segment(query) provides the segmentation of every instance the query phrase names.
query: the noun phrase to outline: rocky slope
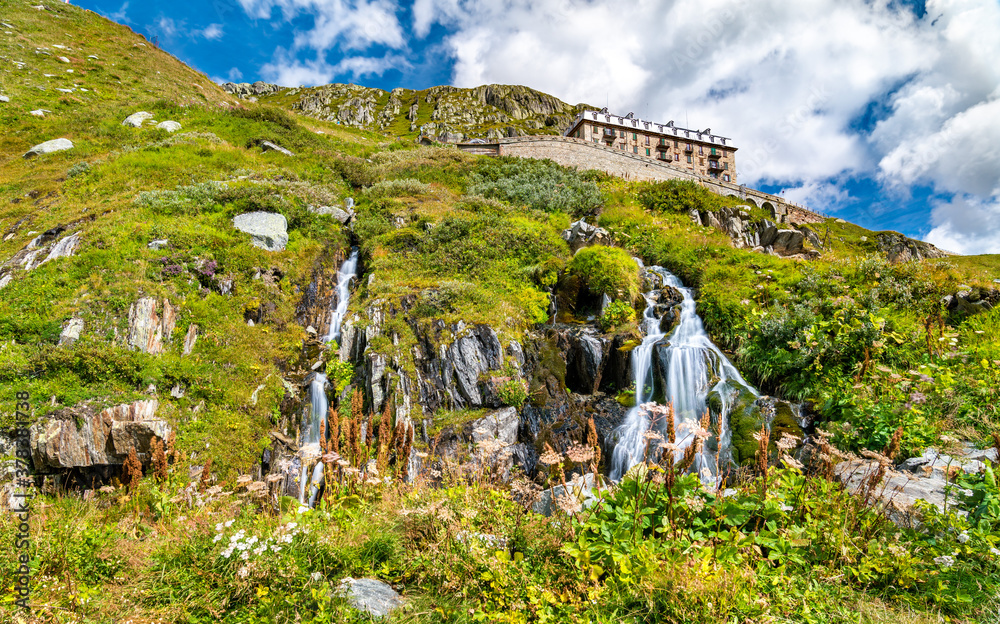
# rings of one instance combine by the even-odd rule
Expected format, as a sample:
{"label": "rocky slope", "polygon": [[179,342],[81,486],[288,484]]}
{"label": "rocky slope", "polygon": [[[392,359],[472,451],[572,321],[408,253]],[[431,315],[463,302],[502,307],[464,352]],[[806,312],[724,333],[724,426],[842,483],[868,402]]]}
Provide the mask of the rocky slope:
{"label": "rocky slope", "polygon": [[286,88],[261,82],[253,83],[227,83],[221,86],[227,92],[245,99],[286,106],[304,115],[352,127],[387,132],[401,136],[421,135],[452,142],[474,138],[495,138],[533,134],[561,134],[586,105],[570,105],[554,97],[523,86],[501,85],[486,85],[469,89],[446,86],[439,86],[417,91],[401,88],[386,91],[352,84],[333,84],[315,87]]}

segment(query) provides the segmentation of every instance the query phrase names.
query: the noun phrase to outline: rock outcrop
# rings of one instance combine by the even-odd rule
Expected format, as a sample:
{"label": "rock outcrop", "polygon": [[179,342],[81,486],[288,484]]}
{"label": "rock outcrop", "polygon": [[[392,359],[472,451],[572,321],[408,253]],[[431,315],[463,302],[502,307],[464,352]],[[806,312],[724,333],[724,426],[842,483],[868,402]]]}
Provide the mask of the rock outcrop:
{"label": "rock outcrop", "polygon": [[958,312],[968,315],[989,311],[1000,304],[1000,289],[967,288],[943,297],[941,302],[949,312]]}
{"label": "rock outcrop", "polygon": [[159,403],[154,399],[111,407],[96,413],[87,407],[65,409],[41,419],[30,428],[30,444],[35,470],[41,472],[63,469],[122,464],[133,448],[141,460],[148,461],[152,438],[166,439],[170,431],[169,423],[155,415]]}
{"label": "rock outcrop", "polygon": [[902,262],[932,258],[944,258],[952,255],[937,248],[929,243],[908,238],[898,232],[880,232],[875,235],[875,242],[879,251],[886,254],[890,262]]}
{"label": "rock outcrop", "polygon": [[131,348],[154,355],[162,352],[164,342],[170,339],[176,323],[176,310],[166,298],[162,303],[162,317],[157,313],[158,303],[155,298],[143,297],[131,306],[128,319],[129,325],[127,337],[127,343]]}
{"label": "rock outcrop", "polygon": [[266,83],[262,81],[257,81],[253,83],[225,83],[221,85],[223,90],[239,98],[251,101],[256,101],[258,97],[273,94],[285,88],[275,84]]}
{"label": "rock outcrop", "polygon": [[283,251],[288,242],[287,221],[284,215],[257,211],[238,215],[232,219],[233,224],[236,229],[251,235],[251,244],[267,251]]}
{"label": "rock outcrop", "polygon": [[574,253],[584,247],[594,245],[609,245],[611,242],[611,235],[606,229],[587,224],[583,219],[572,223],[568,229],[562,231],[561,236],[567,242]]}
{"label": "rock outcrop", "polygon": [[[767,219],[753,220],[748,206],[725,207],[717,211],[701,211],[691,210],[690,217],[698,225],[715,228],[724,231],[733,241],[734,246],[782,256],[815,257],[820,254],[819,249],[807,249],[803,246],[808,236],[800,229],[780,229],[777,224]],[[815,243],[810,237],[810,242]]]}

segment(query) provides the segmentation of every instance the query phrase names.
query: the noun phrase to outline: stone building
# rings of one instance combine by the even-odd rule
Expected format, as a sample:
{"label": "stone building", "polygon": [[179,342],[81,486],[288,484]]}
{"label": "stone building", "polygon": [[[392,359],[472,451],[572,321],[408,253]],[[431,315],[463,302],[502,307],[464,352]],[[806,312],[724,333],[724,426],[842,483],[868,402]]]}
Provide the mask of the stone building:
{"label": "stone building", "polygon": [[712,134],[710,129],[694,130],[676,127],[673,121],[662,124],[635,118],[632,113],[622,116],[611,114],[606,107],[600,111],[587,110],[580,113],[563,135],[607,146],[630,153],[655,159],[698,175],[714,178],[724,182],[736,183],[735,153],[737,149],[729,138]]}

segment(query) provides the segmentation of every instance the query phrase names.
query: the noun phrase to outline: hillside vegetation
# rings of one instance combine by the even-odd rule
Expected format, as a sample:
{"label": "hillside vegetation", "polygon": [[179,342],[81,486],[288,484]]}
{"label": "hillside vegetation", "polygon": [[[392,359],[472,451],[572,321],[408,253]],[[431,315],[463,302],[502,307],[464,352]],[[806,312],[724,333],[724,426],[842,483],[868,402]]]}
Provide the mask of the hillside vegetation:
{"label": "hillside vegetation", "polygon": [[[272,93],[257,103],[239,100],[125,28],[69,4],[5,3],[0,62],[0,196],[0,428],[10,433],[20,392],[30,395],[31,418],[64,417],[153,397],[176,433],[163,456],[131,475],[121,469],[101,488],[63,490],[52,476],[38,478],[29,524],[30,614],[16,604],[20,562],[7,547],[0,556],[0,620],[7,622],[369,622],[336,588],[344,576],[379,578],[400,590],[406,602],[392,622],[971,622],[1000,620],[1000,494],[993,471],[949,475],[960,490],[944,510],[918,503],[898,525],[879,502],[878,479],[851,494],[834,477],[834,465],[866,453],[883,470],[930,447],[1000,444],[1000,306],[949,307],[942,301],[965,291],[988,301],[1000,280],[1000,255],[890,263],[869,241],[877,234],[834,219],[808,226],[825,242],[818,260],[789,259],[736,248],[725,232],[693,224],[688,211],[728,209],[738,203],[685,182],[638,183],[540,161],[471,156],[446,146],[418,146],[413,139],[431,119],[427,92],[362,90],[375,115],[397,98],[399,110],[361,128],[327,119],[347,95],[331,96],[322,114],[301,104],[340,87]],[[695,290],[704,326],[751,383],[767,393],[802,402],[813,419],[808,457],[766,429],[742,440],[748,461],[728,485],[710,486],[651,443],[648,459],[586,509],[574,497],[556,499],[552,516],[533,511],[542,489],[606,467],[608,459],[585,399],[571,391],[561,331],[600,330],[623,355],[639,343],[644,286],[632,257],[667,268]],[[471,381],[495,390],[489,407],[513,406],[536,432],[534,475],[505,471],[511,451],[488,441],[447,456],[447,445],[489,410],[486,404],[420,405],[438,389],[418,386],[418,370],[470,328],[490,327],[502,348],[497,365]],[[296,435],[316,369],[333,381],[331,415],[355,425],[331,437],[349,466],[328,477],[318,506],[305,512],[287,496],[258,495],[265,458]],[[561,128],[574,108],[550,102],[551,112],[517,113],[518,88],[481,87],[479,91],[433,91],[455,97],[452,107],[486,133],[528,118],[539,133]],[[348,313],[364,353],[346,353],[320,340],[337,271],[355,246],[361,259]],[[145,353],[130,343],[130,313],[141,297],[170,302],[177,320],[160,353]],[[232,226],[232,217],[257,210],[285,216],[289,241],[282,251],[265,251]],[[607,240],[574,253],[561,233],[582,218],[607,230]],[[392,463],[383,447],[406,409],[421,434]],[[38,264],[24,259],[77,233],[75,252]],[[139,110],[182,125],[179,131],[121,124]],[[30,147],[61,136],[74,142],[69,150],[24,159]],[[631,406],[634,387],[610,384],[595,396]],[[16,544],[20,519],[0,515],[0,542]],[[352,197],[356,214],[346,227],[321,208],[343,206]],[[60,339],[73,318],[85,328],[74,343]],[[390,382],[371,388],[379,363]],[[357,427],[365,420],[368,436],[359,449]],[[359,474],[371,459],[379,478]],[[263,151],[265,140],[294,152]],[[512,343],[528,354],[519,364]]]}

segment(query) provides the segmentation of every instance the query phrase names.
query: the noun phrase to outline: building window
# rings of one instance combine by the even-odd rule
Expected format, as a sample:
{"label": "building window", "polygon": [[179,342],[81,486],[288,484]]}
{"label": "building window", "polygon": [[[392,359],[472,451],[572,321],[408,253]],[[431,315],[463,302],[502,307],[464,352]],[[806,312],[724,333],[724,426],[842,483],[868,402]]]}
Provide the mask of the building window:
{"label": "building window", "polygon": [[701,145],[699,145],[699,153],[700,155],[704,154],[703,150],[703,146]]}
{"label": "building window", "polygon": [[688,155],[687,158],[687,163],[693,163],[693,159],[691,155]]}
{"label": "building window", "polygon": [[633,140],[637,140],[637,133],[632,132],[632,138]]}
{"label": "building window", "polygon": [[704,158],[699,158],[699,166],[704,166]]}
{"label": "building window", "polygon": [[620,130],[619,133],[620,138],[625,138],[626,134],[624,130]]}
{"label": "building window", "polygon": [[645,150],[645,154],[647,157],[650,156],[650,148],[646,148]]}
{"label": "building window", "polygon": [[725,182],[730,182],[730,175],[728,174],[724,174],[723,178]]}
{"label": "building window", "polygon": [[727,170],[728,170],[728,162],[724,162],[726,163],[723,163],[723,168]]}
{"label": "building window", "polygon": [[674,143],[674,148],[678,148],[679,147],[679,143],[678,140],[675,139],[673,143]]}
{"label": "building window", "polygon": [[679,155],[675,153],[674,158],[675,161],[679,161]]}

